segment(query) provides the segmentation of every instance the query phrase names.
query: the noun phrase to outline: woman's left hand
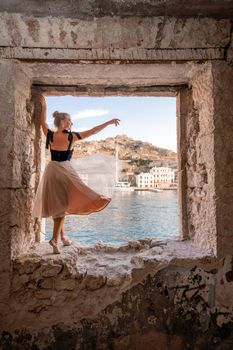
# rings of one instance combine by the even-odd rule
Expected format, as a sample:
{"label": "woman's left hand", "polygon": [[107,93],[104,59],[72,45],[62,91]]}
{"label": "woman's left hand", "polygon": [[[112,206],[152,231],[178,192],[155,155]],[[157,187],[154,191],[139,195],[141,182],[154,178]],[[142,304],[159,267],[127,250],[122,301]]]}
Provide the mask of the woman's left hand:
{"label": "woman's left hand", "polygon": [[40,97],[40,102],[43,107],[46,103],[45,98],[43,94],[41,94]]}
{"label": "woman's left hand", "polygon": [[108,122],[110,124],[115,124],[115,126],[119,125],[120,119],[116,118],[113,119]]}

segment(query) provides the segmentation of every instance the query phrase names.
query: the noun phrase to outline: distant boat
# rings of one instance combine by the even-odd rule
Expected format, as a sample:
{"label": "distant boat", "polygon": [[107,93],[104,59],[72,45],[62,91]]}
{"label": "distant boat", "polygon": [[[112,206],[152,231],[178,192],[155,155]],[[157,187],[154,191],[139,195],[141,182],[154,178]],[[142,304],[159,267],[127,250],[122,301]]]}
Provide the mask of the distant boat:
{"label": "distant boat", "polygon": [[163,192],[163,189],[154,188],[146,187],[147,188],[140,187],[136,187],[135,186],[134,191],[142,191],[157,192]]}
{"label": "distant boat", "polygon": [[124,182],[119,182],[115,184],[115,187],[128,187],[126,188],[130,187],[130,183],[127,181],[122,181]]}
{"label": "distant boat", "polygon": [[134,187],[131,187],[129,182],[125,181],[121,182],[119,182],[114,185],[114,190],[119,191],[134,191]]}
{"label": "distant boat", "polygon": [[118,144],[116,141],[116,157],[115,155],[116,163],[116,178],[114,188],[114,190],[121,191],[134,191],[134,189],[130,184],[128,181],[119,181],[118,170]]}

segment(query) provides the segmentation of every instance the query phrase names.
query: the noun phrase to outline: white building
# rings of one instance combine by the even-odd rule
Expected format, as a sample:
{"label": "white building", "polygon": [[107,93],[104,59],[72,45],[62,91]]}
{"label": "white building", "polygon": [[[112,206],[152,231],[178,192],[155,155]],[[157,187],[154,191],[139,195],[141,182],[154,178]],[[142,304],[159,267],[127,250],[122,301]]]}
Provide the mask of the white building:
{"label": "white building", "polygon": [[146,188],[152,188],[157,187],[157,184],[169,184],[174,183],[175,179],[175,172],[173,169],[165,167],[153,167],[150,171],[149,173],[141,173],[137,175],[136,176],[136,183],[137,187]]}
{"label": "white building", "polygon": [[155,187],[154,180],[154,175],[149,173],[141,173],[137,175],[136,176],[136,183],[137,187],[138,187],[147,188],[145,187],[151,188]]}
{"label": "white building", "polygon": [[166,167],[154,167],[150,170],[150,174],[154,175],[155,184],[156,183],[174,183],[175,179],[175,172],[173,169]]}

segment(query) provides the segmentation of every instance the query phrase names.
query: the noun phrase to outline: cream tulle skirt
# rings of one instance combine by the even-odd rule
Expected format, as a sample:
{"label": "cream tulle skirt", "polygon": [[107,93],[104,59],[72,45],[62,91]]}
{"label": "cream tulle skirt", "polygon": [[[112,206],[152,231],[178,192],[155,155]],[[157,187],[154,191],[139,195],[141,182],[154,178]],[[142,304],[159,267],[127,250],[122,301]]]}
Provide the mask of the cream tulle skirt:
{"label": "cream tulle skirt", "polygon": [[36,192],[33,209],[32,213],[33,217],[42,218],[51,217],[55,218],[73,214],[82,215],[88,214],[102,210],[110,203],[113,194],[116,175],[116,165],[115,157],[98,153],[91,156],[59,162],[57,161],[50,161],[46,166]]}

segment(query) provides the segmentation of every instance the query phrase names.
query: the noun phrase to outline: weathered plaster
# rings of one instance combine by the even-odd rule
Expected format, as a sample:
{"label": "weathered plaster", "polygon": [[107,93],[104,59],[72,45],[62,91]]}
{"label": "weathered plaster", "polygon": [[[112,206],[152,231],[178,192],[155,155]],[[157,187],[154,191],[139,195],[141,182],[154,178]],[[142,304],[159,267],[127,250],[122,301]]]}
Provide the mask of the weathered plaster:
{"label": "weathered plaster", "polygon": [[216,205],[215,200],[216,196],[215,191],[215,186],[214,131],[213,86],[212,65],[205,65],[192,80],[192,105],[190,105],[189,116],[186,121],[188,146],[186,170],[187,170],[187,199],[189,222],[189,235],[193,238],[195,242],[199,242],[204,247],[211,247],[215,255],[217,251]]}
{"label": "weathered plaster", "polygon": [[[233,295],[232,238],[232,131],[232,5],[226,1],[205,2],[199,1],[188,5],[178,1],[153,3],[149,0],[145,3],[138,1],[97,2],[79,2],[75,8],[72,1],[63,2],[47,1],[47,7],[30,2],[1,1],[0,26],[0,103],[1,115],[0,134],[2,142],[1,166],[0,267],[1,278],[0,293],[1,348],[6,349],[156,349],[166,350],[203,349],[232,350]],[[91,247],[72,246],[64,248],[61,257],[51,255],[48,243],[40,241],[41,221],[32,219],[31,212],[34,195],[43,169],[44,139],[40,129],[38,96],[42,92],[54,95],[67,94],[93,96],[141,94],[177,96],[177,106],[179,154],[180,208],[181,234],[187,239],[163,242],[147,240],[129,243],[119,248],[102,245]],[[176,16],[179,10],[184,17]]]}
{"label": "weathered plaster", "polygon": [[16,58],[24,60],[61,60],[65,61],[94,60],[122,60],[135,61],[139,60],[150,61],[168,61],[175,60],[179,61],[215,59],[224,59],[225,49],[231,42],[231,23],[230,19],[198,18],[191,18],[181,19],[174,17],[133,17],[129,18],[109,17],[94,18],[90,20],[77,20],[61,17],[37,17],[5,13],[0,14],[0,26],[1,30],[0,45],[0,58]]}
{"label": "weathered plaster", "polygon": [[[233,307],[232,302],[232,255],[218,261],[189,241],[159,241],[149,239],[138,241],[132,241],[120,247],[103,245],[83,246],[77,244],[63,248],[62,256],[52,258],[48,245],[37,244],[26,254],[19,256],[14,262],[14,273],[9,313],[5,317],[5,331],[2,335],[1,344],[14,346],[24,344],[39,349],[44,349],[48,346],[58,349],[93,349],[141,349],[182,350],[186,348],[194,349],[211,348],[231,350],[232,340]],[[12,331],[21,324],[21,331]]]}
{"label": "weathered plaster", "polygon": [[232,102],[233,90],[232,82],[233,76],[233,68],[225,63],[220,65],[216,62],[213,66],[213,89],[214,111],[214,132],[215,136],[214,149],[215,164],[216,202],[217,228],[218,255],[223,257],[227,254],[231,254],[233,247],[232,207],[233,203],[233,182],[232,178],[233,170],[233,110]]}
{"label": "weathered plaster", "polygon": [[[93,21],[71,20],[60,17],[45,17],[41,18],[31,17],[27,17],[16,14],[9,15],[5,13],[0,17],[0,21],[2,28],[2,34],[0,40],[0,46],[35,48],[91,48],[95,49],[131,48],[138,47],[168,49],[174,48],[178,49],[187,48],[202,48],[225,47],[230,41],[230,20],[226,19],[200,18],[189,18],[182,20],[175,17],[129,18],[108,17],[100,18],[94,18]],[[195,27],[195,35],[189,36],[194,29]]]}
{"label": "weathered plaster", "polygon": [[[205,260],[210,253],[201,249],[189,241],[163,241],[146,239],[139,241],[133,241],[120,246],[114,245],[109,246],[102,244],[97,244],[93,246],[82,246],[76,243],[69,247],[62,248],[62,255],[54,257],[47,242],[34,244],[27,254],[23,254],[14,260],[12,286],[11,313],[5,317],[4,323],[12,329],[22,322],[31,329],[38,327],[36,320],[39,313],[41,327],[44,323],[50,325],[59,321],[61,316],[60,311],[63,307],[63,321],[70,324],[85,317],[94,318],[100,311],[120,298],[122,293],[139,283],[149,274],[153,274],[171,264],[192,263],[193,259],[197,261]],[[9,315],[15,314],[14,319]]]}
{"label": "weathered plaster", "polygon": [[21,13],[41,17],[50,15],[68,17],[89,20],[93,19],[93,17],[115,16],[128,17],[141,16],[139,17],[154,16],[175,16],[179,18],[185,17],[196,16],[200,17],[206,16],[220,18],[233,18],[233,6],[230,0],[216,0],[213,2],[208,2],[204,0],[189,0],[188,3],[181,0],[113,0],[109,1],[103,0],[93,0],[73,2],[72,0],[46,0],[46,2],[41,2],[39,7],[36,1],[25,0],[23,3],[19,0],[2,0],[0,6],[0,11],[2,12],[6,11],[10,13]]}

